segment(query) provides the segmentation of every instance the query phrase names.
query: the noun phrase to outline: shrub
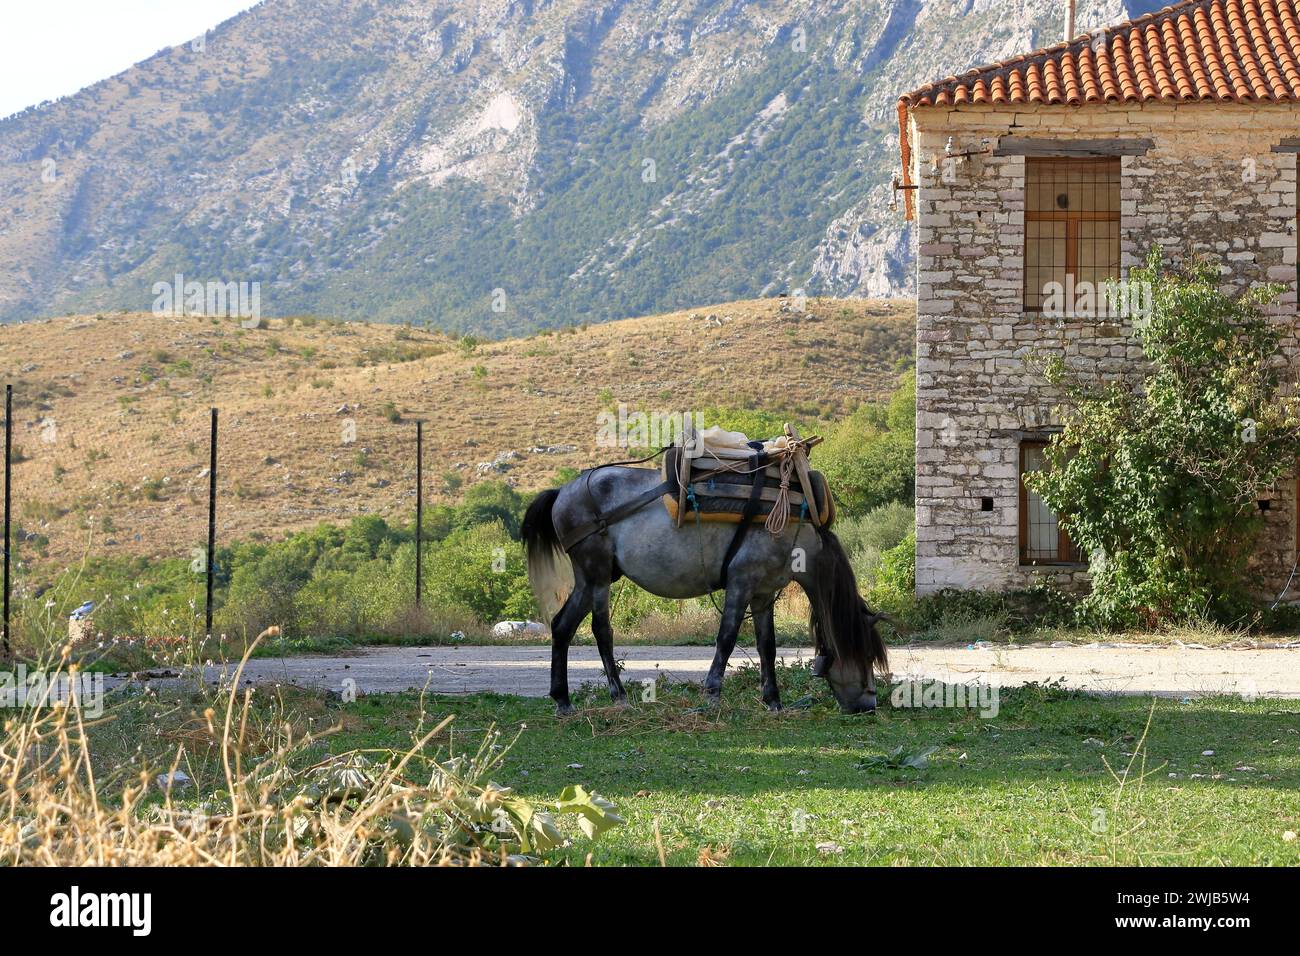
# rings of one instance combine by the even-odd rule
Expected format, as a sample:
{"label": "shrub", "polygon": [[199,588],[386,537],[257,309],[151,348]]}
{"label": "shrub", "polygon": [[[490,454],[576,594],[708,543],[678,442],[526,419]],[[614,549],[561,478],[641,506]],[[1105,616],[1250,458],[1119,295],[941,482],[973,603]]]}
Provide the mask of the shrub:
{"label": "shrub", "polygon": [[512,538],[518,539],[525,503],[521,495],[503,481],[485,481],[472,485],[466,492],[450,524],[453,529],[466,528],[495,521],[499,522]]}
{"label": "shrub", "polygon": [[485,622],[501,618],[530,618],[536,616],[535,603],[528,581],[522,548],[499,521],[454,531],[425,560],[425,576],[430,594],[436,594],[438,603],[466,609]]}
{"label": "shrub", "polygon": [[45,588],[16,594],[15,629],[21,634],[24,653],[38,655],[52,636],[57,643],[66,640],[66,620],[71,611],[88,600],[96,605],[90,619],[94,636],[103,635],[106,640],[149,637],[197,637],[202,629],[204,577],[194,572],[188,559],[151,560],[141,557],[98,557],[56,576]]}
{"label": "shrub", "polygon": [[1223,622],[1238,620],[1252,608],[1244,574],[1262,523],[1256,503],[1293,466],[1300,451],[1300,412],[1294,398],[1285,398],[1280,371],[1280,329],[1265,318],[1264,307],[1278,296],[1279,286],[1260,287],[1235,300],[1218,291],[1219,270],[1200,262],[1185,273],[1164,272],[1158,252],[1154,250],[1145,269],[1133,270],[1130,281],[1151,284],[1153,308],[1149,319],[1134,325],[1147,362],[1137,377],[1094,388],[1055,358],[1042,366],[1048,382],[1063,387],[1072,401],[1063,418],[1064,428],[1048,449],[1048,468],[1025,480],[1064,521],[1073,540],[1091,557],[1093,592],[1079,607],[1085,621],[1108,627],[1148,627],[1206,617]]}
{"label": "shrub", "polygon": [[1044,580],[1027,588],[1001,592],[948,589],[916,599],[909,608],[904,604],[897,610],[915,634],[930,639],[972,641],[1066,625],[1074,621],[1076,601]]}
{"label": "shrub", "polygon": [[824,443],[813,451],[814,465],[826,475],[843,513],[847,516],[860,515],[889,502],[912,503],[915,490],[915,374],[908,370],[900,380],[899,387],[886,404],[863,404],[848,417],[831,428]]}
{"label": "shrub", "polygon": [[835,531],[851,561],[855,575],[861,587],[869,589],[872,585],[883,553],[898,546],[915,528],[915,508],[902,502],[892,502],[873,509],[864,515],[837,522]]}
{"label": "shrub", "polygon": [[893,614],[909,614],[915,606],[915,531],[906,536],[900,544],[882,553],[874,582],[867,596],[867,603],[875,610]]}

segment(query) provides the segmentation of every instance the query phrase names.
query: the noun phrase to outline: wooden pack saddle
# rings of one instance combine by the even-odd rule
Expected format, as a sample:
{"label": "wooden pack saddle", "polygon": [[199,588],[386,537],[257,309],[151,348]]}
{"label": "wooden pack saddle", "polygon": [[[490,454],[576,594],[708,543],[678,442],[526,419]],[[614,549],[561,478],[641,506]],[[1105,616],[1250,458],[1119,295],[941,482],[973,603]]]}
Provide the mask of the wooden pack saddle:
{"label": "wooden pack saddle", "polygon": [[[767,523],[768,530],[778,533],[789,520],[828,528],[834,520],[834,503],[824,476],[808,467],[807,449],[820,439],[800,440],[792,426],[787,425],[786,441],[766,442],[752,441],[743,446],[714,447],[694,435],[694,450],[675,445],[666,450],[661,471],[669,489],[662,496],[663,503],[677,526],[696,521],[740,523],[745,520]],[[774,507],[785,513],[773,517]]]}

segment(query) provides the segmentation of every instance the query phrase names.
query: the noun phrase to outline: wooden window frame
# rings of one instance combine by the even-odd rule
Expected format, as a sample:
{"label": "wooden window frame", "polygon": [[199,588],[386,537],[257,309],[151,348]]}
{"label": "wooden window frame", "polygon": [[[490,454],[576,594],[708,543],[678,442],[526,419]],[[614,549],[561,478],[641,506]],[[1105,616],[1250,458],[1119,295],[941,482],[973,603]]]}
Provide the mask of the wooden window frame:
{"label": "wooden window frame", "polygon": [[[1058,210],[1030,210],[1030,169],[1034,167],[1061,166],[1080,168],[1112,166],[1120,173],[1122,186],[1122,166],[1119,156],[1099,157],[1027,157],[1025,163],[1024,222],[1064,221],[1066,225],[1064,276],[1078,276],[1079,224],[1085,221],[1121,222],[1121,210],[1106,211]],[[1026,230],[1022,252],[1022,264],[1023,276],[1021,302],[1022,312],[1037,314],[1044,312],[1041,302],[1037,305],[1028,305],[1029,289],[1028,247],[1031,241]],[[1115,262],[1122,262],[1122,236],[1117,229]]]}
{"label": "wooden window frame", "polygon": [[1018,531],[1018,554],[1020,567],[1060,566],[1073,567],[1086,566],[1086,562],[1066,532],[1061,516],[1057,514],[1058,535],[1056,559],[1028,558],[1029,529],[1028,522],[1028,490],[1025,483],[1027,452],[1033,449],[1043,449],[1051,444],[1046,440],[1027,439],[1020,442],[1018,452],[1018,492],[1019,498]]}

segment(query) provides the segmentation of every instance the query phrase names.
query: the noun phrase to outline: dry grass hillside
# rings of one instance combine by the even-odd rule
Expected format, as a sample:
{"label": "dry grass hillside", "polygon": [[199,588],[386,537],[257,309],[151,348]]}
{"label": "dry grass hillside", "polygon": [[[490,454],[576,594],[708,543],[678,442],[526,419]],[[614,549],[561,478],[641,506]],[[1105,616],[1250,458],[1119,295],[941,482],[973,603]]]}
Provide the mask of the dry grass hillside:
{"label": "dry grass hillside", "polygon": [[711,406],[768,408],[805,417],[841,415],[893,388],[898,361],[912,353],[912,311],[907,302],[810,299],[803,314],[781,299],[739,302],[507,341],[473,344],[417,329],[301,318],[264,322],[261,329],[245,329],[234,319],[117,314],[60,318],[0,328],[0,359],[15,396],[14,524],[21,557],[67,564],[86,553],[185,556],[205,538],[209,407],[220,408],[219,538],[224,541],[279,533],[369,512],[402,519],[414,509],[415,418],[425,419],[426,500],[453,501],[471,482],[499,477],[525,489],[546,485],[561,467],[580,467],[619,456],[617,449],[597,447],[597,415],[616,405],[667,413]]}

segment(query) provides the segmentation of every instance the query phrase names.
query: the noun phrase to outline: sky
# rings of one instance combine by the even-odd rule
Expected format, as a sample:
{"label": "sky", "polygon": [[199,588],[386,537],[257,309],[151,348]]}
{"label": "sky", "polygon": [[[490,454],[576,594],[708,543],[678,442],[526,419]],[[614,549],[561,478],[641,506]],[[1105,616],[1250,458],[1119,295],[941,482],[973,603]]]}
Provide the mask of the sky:
{"label": "sky", "polygon": [[6,0],[0,8],[0,118],[35,104],[70,94],[117,73],[165,48],[186,42],[237,13],[254,5],[256,0]]}

